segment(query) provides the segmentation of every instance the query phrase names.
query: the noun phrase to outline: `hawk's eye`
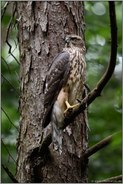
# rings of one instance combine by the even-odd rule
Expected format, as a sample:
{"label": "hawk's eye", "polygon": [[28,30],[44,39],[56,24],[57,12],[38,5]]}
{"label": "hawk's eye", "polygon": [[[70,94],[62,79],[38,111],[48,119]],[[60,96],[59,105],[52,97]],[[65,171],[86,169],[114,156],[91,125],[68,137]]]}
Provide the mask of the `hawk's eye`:
{"label": "hawk's eye", "polygon": [[72,38],[71,41],[75,46],[78,40],[76,38]]}
{"label": "hawk's eye", "polygon": [[73,41],[74,41],[78,40],[75,38],[70,39]]}

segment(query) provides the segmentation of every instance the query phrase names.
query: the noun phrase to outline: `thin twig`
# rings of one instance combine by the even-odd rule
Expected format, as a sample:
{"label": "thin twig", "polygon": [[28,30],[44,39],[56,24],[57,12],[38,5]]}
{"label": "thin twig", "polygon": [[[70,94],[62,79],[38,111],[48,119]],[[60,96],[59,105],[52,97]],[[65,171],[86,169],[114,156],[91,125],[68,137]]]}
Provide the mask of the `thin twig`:
{"label": "thin twig", "polygon": [[98,183],[122,183],[122,175],[118,175],[120,176],[111,177],[107,179],[98,181],[95,182]]}
{"label": "thin twig", "polygon": [[11,120],[10,118],[4,109],[1,107],[2,110],[10,122],[16,129],[19,133],[19,131],[18,129]]}
{"label": "thin twig", "polygon": [[6,77],[1,73],[1,75],[11,86],[17,94],[18,96],[19,94],[19,93],[16,89]]}
{"label": "thin twig", "polygon": [[9,73],[11,74],[10,68],[6,60],[2,57],[1,56],[2,60],[3,62],[4,60],[4,62],[7,66]]}
{"label": "thin twig", "polygon": [[11,18],[7,29],[6,40],[6,42],[9,47],[9,54],[15,59],[18,64],[20,64],[16,57],[12,54],[12,50],[11,52],[12,47],[8,40],[9,38],[9,33],[12,23],[12,22],[14,18],[14,16],[16,12],[16,6],[14,10]]}
{"label": "thin twig", "polygon": [[17,49],[18,45],[16,41],[18,39],[15,40],[14,38],[15,48],[14,50]]}
{"label": "thin twig", "polygon": [[2,164],[3,169],[5,170],[7,174],[10,178],[12,181],[12,182],[17,183],[18,183],[18,182],[14,176],[7,167],[6,167]]}
{"label": "thin twig", "polygon": [[3,7],[2,10],[1,20],[2,20],[5,13],[8,5],[9,5],[9,2],[6,2]]}
{"label": "thin twig", "polygon": [[3,141],[3,139],[1,139],[1,141],[4,146],[6,150],[9,155],[9,158],[10,156],[15,163],[16,163],[15,159],[13,158],[8,149]]}

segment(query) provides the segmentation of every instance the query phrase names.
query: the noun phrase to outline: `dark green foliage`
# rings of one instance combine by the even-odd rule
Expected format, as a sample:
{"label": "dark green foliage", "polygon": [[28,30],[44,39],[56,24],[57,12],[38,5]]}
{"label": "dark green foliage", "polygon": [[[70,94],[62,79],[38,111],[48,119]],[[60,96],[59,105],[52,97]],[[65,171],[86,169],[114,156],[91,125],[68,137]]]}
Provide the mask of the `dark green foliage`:
{"label": "dark green foliage", "polygon": [[[16,140],[18,135],[18,131],[16,127],[20,126],[19,125],[19,113],[18,109],[19,89],[19,66],[17,62],[14,59],[8,52],[9,48],[7,44],[5,42],[7,31],[8,26],[12,15],[11,12],[13,7],[9,5],[5,14],[2,20],[2,45],[1,72],[2,73],[1,80],[1,97],[2,95],[1,101],[2,111],[1,109],[2,115],[1,129],[2,135],[1,134],[2,140],[2,144],[1,149],[2,151],[1,156],[2,164],[3,164],[8,167],[10,171],[14,174],[15,174],[16,166]],[[19,59],[19,53],[18,48],[16,48],[15,40],[17,43],[16,37],[17,33],[17,29],[12,29],[12,30],[9,35],[9,40],[8,40],[12,46],[12,52],[14,56],[18,59]],[[12,182],[11,180],[6,173],[2,167],[1,180],[5,183]]]}
{"label": "dark green foliage", "polygon": [[[121,56],[121,26],[122,28],[121,21],[121,17],[122,19],[121,12],[122,12],[121,7],[121,3],[117,2],[116,5],[116,10],[118,30],[118,45],[117,64],[116,69],[111,79],[103,91],[102,95],[95,100],[90,106],[88,115],[90,128],[91,130],[89,133],[89,147],[95,144],[102,139],[108,136],[121,130],[122,123],[121,116]],[[86,13],[85,11],[86,33],[86,37],[87,53],[86,57],[87,65],[87,82],[92,90],[95,87],[100,78],[106,70],[110,55],[110,29],[108,7],[108,2],[86,2],[85,5]],[[121,174],[121,147],[122,149],[121,140],[121,134],[118,134],[113,141],[113,143],[108,146],[92,156],[90,159],[89,168],[89,182],[92,182],[110,177]],[[105,9],[105,13],[102,15],[96,15],[94,9],[95,5],[101,6]]]}

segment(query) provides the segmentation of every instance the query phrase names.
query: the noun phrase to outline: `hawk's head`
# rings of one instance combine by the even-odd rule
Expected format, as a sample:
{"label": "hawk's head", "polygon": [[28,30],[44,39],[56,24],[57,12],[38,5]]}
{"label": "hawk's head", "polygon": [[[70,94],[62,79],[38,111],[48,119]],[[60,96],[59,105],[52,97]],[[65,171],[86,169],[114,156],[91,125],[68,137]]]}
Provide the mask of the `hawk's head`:
{"label": "hawk's head", "polygon": [[73,35],[67,35],[65,39],[65,44],[66,42],[65,46],[68,47],[72,47],[72,46],[80,48],[84,47],[84,43],[81,37],[77,35],[71,34]]}

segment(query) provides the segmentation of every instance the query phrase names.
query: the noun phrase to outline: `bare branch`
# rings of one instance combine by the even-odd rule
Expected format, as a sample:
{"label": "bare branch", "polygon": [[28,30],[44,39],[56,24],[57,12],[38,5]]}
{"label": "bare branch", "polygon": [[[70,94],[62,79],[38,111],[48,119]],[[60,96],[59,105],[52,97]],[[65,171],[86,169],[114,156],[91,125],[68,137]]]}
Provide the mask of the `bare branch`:
{"label": "bare branch", "polygon": [[90,148],[86,150],[86,152],[82,155],[81,159],[90,157],[92,155],[97,152],[101,149],[108,145],[110,143],[111,143],[113,135],[109,136],[99,142]]}
{"label": "bare branch", "polygon": [[12,182],[17,183],[18,183],[18,182],[14,176],[7,167],[6,167],[2,164],[3,169],[5,170],[7,174],[10,178],[12,181]]}
{"label": "bare branch", "polygon": [[96,183],[122,183],[122,175],[117,176],[113,177],[103,180],[99,181],[96,181]]}

